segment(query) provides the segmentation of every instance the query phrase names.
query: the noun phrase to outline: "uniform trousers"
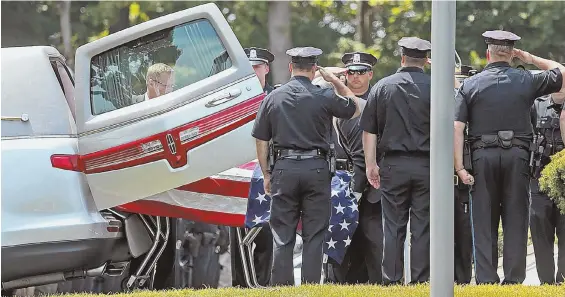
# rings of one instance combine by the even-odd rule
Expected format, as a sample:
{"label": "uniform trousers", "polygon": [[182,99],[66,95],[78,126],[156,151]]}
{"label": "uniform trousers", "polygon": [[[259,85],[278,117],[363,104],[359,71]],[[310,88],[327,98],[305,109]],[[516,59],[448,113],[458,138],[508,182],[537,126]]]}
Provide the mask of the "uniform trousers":
{"label": "uniform trousers", "polygon": [[341,265],[332,265],[333,271],[332,282],[351,284],[361,283],[382,284],[382,253],[383,249],[382,214],[382,206],[380,201],[373,203],[367,201],[366,196],[371,192],[378,192],[377,188],[369,187],[360,200],[359,209],[359,226],[356,230],[352,239],[351,244],[348,248],[343,261]]}
{"label": "uniform trousers", "polygon": [[430,180],[429,155],[422,153],[394,153],[385,155],[379,165],[380,169],[384,239],[383,268],[383,285],[400,284],[403,276],[404,247],[407,231],[407,224],[410,216],[411,248],[410,252],[411,266],[411,283],[428,282],[430,273],[430,231],[429,227],[430,187]]}
{"label": "uniform trousers", "polygon": [[506,149],[498,147],[476,149],[472,153],[472,160],[475,183],[471,192],[472,216],[474,239],[476,274],[475,278],[478,284],[487,283],[499,283],[500,279],[497,273],[498,261],[498,230],[500,219],[502,217],[503,237],[503,259],[504,279],[503,284],[518,284],[524,281],[526,274],[527,237],[529,198],[529,155],[527,150],[517,147],[513,147]]}
{"label": "uniform trousers", "polygon": [[302,229],[303,247],[301,279],[302,283],[317,283],[321,282],[323,249],[325,233],[328,228],[331,211],[331,178],[327,161],[319,158],[301,159],[303,160],[281,159],[276,161],[271,177],[271,185],[272,199],[270,225],[272,230],[274,251],[271,281],[272,285],[294,285],[293,270],[293,250],[295,242],[297,226],[300,218],[302,219]]}
{"label": "uniform trousers", "polygon": [[456,284],[469,284],[472,276],[472,239],[470,215],[469,200],[469,188],[465,185],[455,186],[454,192],[455,196],[454,223],[454,237],[455,241],[454,260],[455,267],[454,270],[454,276]]}
{"label": "uniform trousers", "polygon": [[[530,228],[536,262],[536,267],[539,279],[542,284],[548,284],[563,283],[565,280],[565,215],[561,213],[556,204],[545,194],[540,192],[538,180],[535,179],[530,182],[531,189]],[[554,250],[555,236],[557,236],[558,244],[557,276],[555,267]]]}

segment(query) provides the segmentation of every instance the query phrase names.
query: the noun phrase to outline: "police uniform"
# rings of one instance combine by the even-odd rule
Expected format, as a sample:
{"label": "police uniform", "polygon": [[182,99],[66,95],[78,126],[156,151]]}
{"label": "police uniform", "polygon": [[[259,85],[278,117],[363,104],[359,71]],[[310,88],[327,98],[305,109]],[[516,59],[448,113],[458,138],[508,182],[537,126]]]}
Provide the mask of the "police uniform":
{"label": "police uniform", "polygon": [[[456,172],[454,172],[454,230],[454,281],[458,284],[468,284],[471,282],[472,274],[472,238],[469,203],[469,186],[465,184],[458,177]],[[464,157],[468,162],[470,160],[468,144],[465,144]],[[468,70],[463,73],[464,69],[462,65],[462,75],[468,76]],[[455,95],[457,95],[458,90],[456,87],[455,91]]]}
{"label": "police uniform", "polygon": [[[403,276],[403,248],[406,236],[408,219],[410,213],[411,227],[411,283],[427,282],[429,278],[429,249],[430,243],[429,230],[430,182],[429,156],[430,146],[430,94],[431,77],[418,67],[401,67],[396,73],[382,79],[372,88],[365,108],[360,121],[361,128],[366,132],[377,135],[378,145],[377,145],[379,172],[381,182],[384,242],[382,269],[384,284],[399,284]],[[398,42],[404,56],[425,59],[431,48],[430,42],[415,37],[403,38]]]}
{"label": "police uniform", "polygon": [[[533,131],[530,119],[530,109],[535,98],[560,90],[562,85],[562,76],[558,69],[547,71],[534,75],[529,72],[513,68],[506,62],[494,62],[488,64],[482,72],[471,77],[463,82],[456,97],[455,121],[468,123],[468,133],[471,149],[473,173],[475,182],[471,194],[471,218],[473,226],[476,274],[475,278],[478,284],[485,283],[498,283],[500,279],[497,273],[498,248],[497,244],[499,220],[502,215],[504,234],[504,283],[522,283],[525,277],[529,197],[529,147],[532,141]],[[512,33],[503,31],[487,31],[483,35],[487,44],[511,46],[521,38]]]}
{"label": "police uniform", "polygon": [[[245,48],[244,50],[250,62],[253,66],[262,64],[266,64],[268,65],[273,62],[274,58],[275,58],[273,54],[269,51],[261,48],[252,47],[250,48]],[[265,82],[264,90],[267,94],[273,91],[274,88],[268,84],[266,80]]]}
{"label": "police uniform", "polygon": [[[272,234],[270,228],[264,226],[254,240],[255,247],[254,250],[254,263],[257,276],[257,281],[261,286],[265,286],[269,284],[271,272],[271,265],[273,254],[273,243]],[[230,230],[230,246],[232,274],[232,286],[247,287],[245,280],[240,252],[240,247],[237,241],[236,228],[232,227]],[[252,65],[268,64],[272,63],[274,59],[274,55],[266,49],[253,47],[243,49]],[[267,95],[275,89],[265,81],[264,91]]]}
{"label": "police uniform", "polygon": [[[541,171],[550,161],[550,156],[560,151],[564,148],[560,134],[559,121],[560,114],[550,107],[552,104],[550,96],[544,96],[535,100],[534,107],[536,118],[535,133],[544,140],[539,143],[543,146],[544,153],[539,156],[540,166],[530,184],[531,188],[530,227],[536,262],[536,266],[539,280],[543,284],[564,283],[565,273],[565,215],[561,213],[554,201],[547,196],[547,194],[540,191],[538,180]],[[555,271],[554,250],[554,245],[555,235],[558,239],[558,245],[559,255],[557,263],[557,276]]]}
{"label": "police uniform", "polygon": [[[362,194],[359,204],[359,227],[355,232],[342,264],[333,268],[336,283],[363,283],[368,282],[379,285],[382,281],[382,254],[383,246],[381,201],[380,191],[369,185],[367,178],[362,139],[362,131],[359,125],[359,118],[352,119],[337,119],[336,128],[339,142],[353,168],[353,173],[351,187],[352,191]],[[343,55],[342,60],[348,71],[372,71],[372,67],[377,63],[378,59],[369,53],[356,52]],[[360,98],[360,111],[364,107],[371,88],[370,84],[366,93],[356,96]]]}
{"label": "police uniform", "polygon": [[[273,142],[276,159],[271,175],[271,187],[272,199],[270,225],[272,230],[274,242],[274,255],[271,279],[272,285],[293,285],[293,252],[298,221],[302,219],[303,254],[302,271],[302,283],[319,283],[321,278],[324,237],[328,227],[331,212],[330,195],[331,175],[326,157],[330,149],[329,143],[333,117],[350,118],[356,113],[356,106],[353,99],[339,96],[330,88],[323,89],[312,84],[310,78],[303,76],[293,76],[289,82],[276,89],[268,95],[259,109],[252,134],[256,139]],[[315,65],[322,51],[316,48],[294,48],[287,51],[292,63]]]}

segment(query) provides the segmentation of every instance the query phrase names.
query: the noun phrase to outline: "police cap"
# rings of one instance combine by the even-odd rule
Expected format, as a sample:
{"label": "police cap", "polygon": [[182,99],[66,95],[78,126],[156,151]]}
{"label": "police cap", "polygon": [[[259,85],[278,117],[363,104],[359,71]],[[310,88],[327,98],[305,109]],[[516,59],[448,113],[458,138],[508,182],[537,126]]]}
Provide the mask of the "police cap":
{"label": "police cap", "polygon": [[317,48],[311,47],[297,47],[287,50],[285,53],[291,57],[291,63],[310,64],[316,64],[317,62],[318,56],[324,52],[322,50]]}
{"label": "police cap", "polygon": [[351,70],[371,70],[373,66],[377,63],[378,59],[371,54],[362,52],[355,52],[353,53],[347,53],[343,55],[341,59],[345,66],[347,68]]}
{"label": "police cap", "polygon": [[508,46],[514,46],[515,42],[521,39],[519,36],[511,32],[499,30],[494,30],[496,31],[487,31],[482,34],[482,35],[485,39],[486,44],[490,44]]}
{"label": "police cap", "polygon": [[403,55],[415,58],[426,58],[429,51],[431,51],[431,44],[429,41],[421,39],[417,37],[403,37],[398,41],[398,45],[402,48],[402,55]]}
{"label": "police cap", "polygon": [[270,63],[274,60],[274,56],[272,53],[265,49],[253,47],[249,48],[245,48],[244,50],[249,60],[252,65],[258,65],[264,63]]}

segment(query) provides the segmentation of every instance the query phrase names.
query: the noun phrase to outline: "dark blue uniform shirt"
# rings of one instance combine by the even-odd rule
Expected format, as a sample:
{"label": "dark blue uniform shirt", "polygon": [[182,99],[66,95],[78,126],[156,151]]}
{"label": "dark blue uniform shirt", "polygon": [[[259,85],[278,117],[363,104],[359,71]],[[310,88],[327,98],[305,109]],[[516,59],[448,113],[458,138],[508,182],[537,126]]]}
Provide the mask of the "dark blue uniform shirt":
{"label": "dark blue uniform shirt", "polygon": [[395,152],[430,152],[430,113],[431,79],[429,75],[424,73],[423,69],[416,67],[402,67],[394,74],[382,79],[371,89],[366,106],[360,120],[360,125],[363,130],[378,136],[378,153]]}
{"label": "dark blue uniform shirt", "polygon": [[471,139],[480,137],[482,135],[490,135],[495,134],[499,131],[512,130],[517,137],[530,139],[533,135],[533,128],[531,124],[531,107],[536,98],[559,91],[562,85],[562,74],[557,68],[552,70],[542,72],[537,74],[511,67],[509,63],[503,62],[496,62],[487,65],[483,71],[463,81],[456,96],[455,113],[455,120],[461,122],[470,124],[468,132]]}
{"label": "dark blue uniform shirt", "polygon": [[269,93],[260,106],[251,136],[261,140],[268,141],[272,139],[275,147],[281,149],[310,150],[320,149],[325,152],[329,152],[329,146],[333,117],[342,118],[351,118],[356,110],[355,102],[351,99],[345,99],[335,94],[332,88],[323,89],[311,83],[309,78],[302,76],[295,76],[287,83]]}

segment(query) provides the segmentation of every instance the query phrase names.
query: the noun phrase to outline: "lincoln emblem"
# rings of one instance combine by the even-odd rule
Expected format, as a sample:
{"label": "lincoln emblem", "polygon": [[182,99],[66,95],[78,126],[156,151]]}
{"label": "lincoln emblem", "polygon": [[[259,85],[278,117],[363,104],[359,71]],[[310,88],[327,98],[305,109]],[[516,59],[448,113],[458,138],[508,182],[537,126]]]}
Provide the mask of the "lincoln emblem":
{"label": "lincoln emblem", "polygon": [[167,134],[166,137],[167,143],[170,151],[172,155],[176,154],[176,145],[173,138],[171,134]]}

